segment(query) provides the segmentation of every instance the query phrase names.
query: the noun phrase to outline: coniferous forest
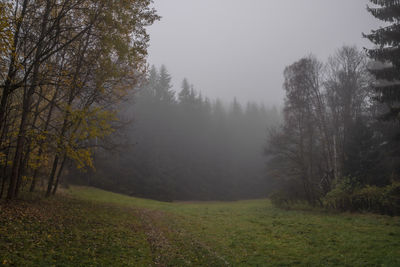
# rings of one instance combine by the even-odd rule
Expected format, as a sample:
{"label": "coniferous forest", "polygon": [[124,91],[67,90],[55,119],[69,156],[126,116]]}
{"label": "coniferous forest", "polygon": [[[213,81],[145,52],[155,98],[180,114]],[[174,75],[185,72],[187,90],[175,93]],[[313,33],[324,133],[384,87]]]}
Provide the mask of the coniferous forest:
{"label": "coniferous forest", "polygon": [[96,171],[78,174],[73,171],[67,179],[83,185],[90,185],[131,195],[169,201],[176,200],[231,200],[266,197],[268,193],[268,185],[265,176],[265,159],[263,153],[267,130],[279,124],[280,112],[275,108],[268,108],[261,104],[249,103],[243,106],[235,99],[230,103],[224,103],[219,100],[211,100],[201,95],[187,79],[183,79],[180,91],[176,92],[172,88],[170,75],[164,65],[158,69],[152,66],[147,83],[142,87],[136,89],[132,100],[123,104],[123,113],[119,115],[124,120],[133,122],[123,129],[114,140],[115,150],[102,149],[96,150],[95,161]]}

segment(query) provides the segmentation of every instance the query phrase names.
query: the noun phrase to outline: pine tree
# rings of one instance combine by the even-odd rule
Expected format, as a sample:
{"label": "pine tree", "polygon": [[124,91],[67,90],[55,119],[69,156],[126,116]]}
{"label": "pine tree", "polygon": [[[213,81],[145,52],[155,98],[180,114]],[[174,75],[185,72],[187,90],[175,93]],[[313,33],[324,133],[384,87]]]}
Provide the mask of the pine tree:
{"label": "pine tree", "polygon": [[143,88],[141,88],[139,92],[141,97],[147,98],[148,100],[154,98],[156,95],[156,90],[159,78],[159,75],[157,70],[155,66],[153,64],[152,66],[147,77],[147,81],[145,84]]}
{"label": "pine tree", "polygon": [[373,49],[367,50],[369,56],[374,60],[381,63],[376,65],[371,71],[378,80],[375,86],[377,97],[379,101],[388,105],[389,111],[382,117],[385,119],[396,119],[400,121],[400,36],[400,1],[396,0],[369,0],[376,6],[367,8],[370,13],[378,19],[390,24],[389,26],[383,27],[377,30],[374,30],[369,34],[363,36],[367,38],[377,46]]}
{"label": "pine tree", "polygon": [[165,65],[162,65],[159,72],[159,81],[158,86],[156,91],[156,95],[159,99],[165,103],[173,103],[175,100],[175,93],[172,89],[171,81],[171,77]]}
{"label": "pine tree", "polygon": [[181,85],[182,90],[180,92],[178,98],[179,96],[179,102],[182,103],[187,103],[189,98],[190,98],[190,86],[188,80],[185,78],[182,82],[182,87]]}

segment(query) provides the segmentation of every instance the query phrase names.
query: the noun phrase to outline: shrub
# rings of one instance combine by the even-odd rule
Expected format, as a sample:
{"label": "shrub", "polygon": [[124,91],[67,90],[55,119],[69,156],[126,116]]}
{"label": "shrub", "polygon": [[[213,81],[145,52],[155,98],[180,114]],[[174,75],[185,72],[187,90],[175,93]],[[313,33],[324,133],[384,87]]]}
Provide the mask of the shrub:
{"label": "shrub", "polygon": [[350,194],[344,191],[340,188],[335,188],[327,194],[323,199],[323,203],[324,207],[331,209],[340,210],[345,210],[351,205],[351,201]]}
{"label": "shrub", "polygon": [[288,194],[281,190],[280,191],[276,191],[271,194],[270,195],[269,197],[273,205],[279,208],[285,208],[285,209],[289,208],[290,205],[292,201],[288,195]]}
{"label": "shrub", "polygon": [[369,185],[361,189],[357,190],[350,195],[351,199],[351,211],[365,211],[369,212],[382,213],[383,208],[384,204],[385,194],[385,188],[378,187],[374,186],[369,186]]}
{"label": "shrub", "polygon": [[371,212],[385,214],[393,216],[394,215],[400,215],[400,182],[395,182],[385,187],[372,186],[368,185],[364,187],[356,187],[351,190],[343,183],[339,183],[339,184],[323,198],[324,207],[343,211],[352,211]]}
{"label": "shrub", "polygon": [[400,215],[400,182],[393,182],[392,184],[385,187],[385,192],[383,202],[384,213],[387,214],[394,216],[396,215],[396,216]]}
{"label": "shrub", "polygon": [[334,189],[329,192],[322,200],[323,206],[330,209],[341,210],[341,211],[348,210],[352,205],[352,200],[351,196],[356,189],[359,188],[359,184],[355,180],[350,177],[345,177],[338,181],[334,182]]}

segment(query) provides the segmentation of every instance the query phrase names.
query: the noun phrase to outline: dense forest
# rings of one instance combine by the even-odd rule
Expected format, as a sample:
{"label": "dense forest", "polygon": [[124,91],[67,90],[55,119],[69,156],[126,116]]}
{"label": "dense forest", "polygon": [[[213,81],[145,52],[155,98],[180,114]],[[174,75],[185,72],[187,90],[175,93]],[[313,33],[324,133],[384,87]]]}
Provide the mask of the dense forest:
{"label": "dense forest", "polygon": [[87,184],[132,195],[164,200],[226,200],[261,197],[267,196],[269,189],[265,175],[265,161],[263,153],[267,130],[279,124],[280,116],[277,108],[266,108],[263,104],[247,103],[244,107],[235,99],[230,103],[224,103],[219,100],[212,101],[198,93],[187,79],[183,79],[180,91],[176,93],[172,88],[170,75],[164,65],[158,69],[154,65],[144,86],[135,90],[133,99],[123,104],[121,116],[121,121],[131,121],[128,127],[123,127],[113,140],[115,147],[112,151],[105,149],[97,150],[95,158],[96,171],[78,174],[73,171],[67,179],[76,183]]}
{"label": "dense forest", "polygon": [[243,104],[232,96],[230,102],[207,98],[184,78],[180,88],[173,88],[171,75],[165,66],[149,67],[146,59],[149,42],[147,27],[160,19],[150,0],[115,1],[89,0],[37,1],[20,0],[0,2],[0,72],[1,76],[0,125],[0,198],[16,199],[20,193],[45,192],[46,197],[55,194],[59,185],[77,184],[95,186],[131,195],[163,200],[225,200],[270,197],[277,206],[285,206],[304,201],[310,205],[345,210],[365,210],[393,214],[399,211],[399,105],[398,18],[398,2],[372,0],[368,12],[388,25],[363,36],[376,46],[371,49],[359,49],[350,45],[340,48],[324,63],[311,54],[286,67],[283,73],[285,97],[283,108],[266,107],[262,101]]}

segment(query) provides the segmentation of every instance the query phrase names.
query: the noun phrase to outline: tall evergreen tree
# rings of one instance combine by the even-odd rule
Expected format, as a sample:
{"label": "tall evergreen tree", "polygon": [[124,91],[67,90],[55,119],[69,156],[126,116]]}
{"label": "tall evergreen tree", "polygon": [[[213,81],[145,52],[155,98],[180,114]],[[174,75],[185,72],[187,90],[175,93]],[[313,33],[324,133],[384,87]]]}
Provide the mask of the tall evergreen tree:
{"label": "tall evergreen tree", "polygon": [[384,114],[384,118],[389,120],[392,119],[400,121],[400,36],[400,1],[396,0],[369,0],[376,6],[372,7],[368,7],[368,11],[376,18],[390,24],[389,26],[383,27],[377,30],[374,30],[369,34],[363,36],[367,38],[377,46],[375,48],[367,50],[368,54],[372,59],[381,63],[376,65],[371,71],[378,80],[375,86],[378,95],[377,98],[382,102],[388,105],[389,110]]}
{"label": "tall evergreen tree", "polygon": [[164,65],[162,65],[159,71],[159,83],[156,89],[156,96],[162,101],[166,103],[171,103],[175,101],[175,93],[172,89],[171,81],[171,77],[167,69]]}
{"label": "tall evergreen tree", "polygon": [[182,82],[181,90],[178,96],[180,104],[181,103],[187,103],[189,101],[190,95],[190,86],[188,81],[185,77],[184,80]]}

